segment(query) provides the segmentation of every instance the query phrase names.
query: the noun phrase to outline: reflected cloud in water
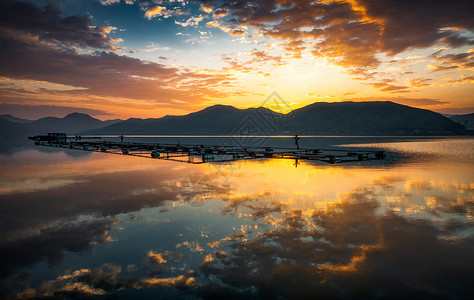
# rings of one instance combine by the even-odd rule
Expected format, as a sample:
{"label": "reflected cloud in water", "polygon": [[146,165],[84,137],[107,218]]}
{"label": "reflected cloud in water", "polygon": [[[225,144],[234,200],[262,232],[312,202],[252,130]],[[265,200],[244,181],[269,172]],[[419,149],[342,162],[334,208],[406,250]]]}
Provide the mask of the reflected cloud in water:
{"label": "reflected cloud in water", "polygon": [[[372,298],[398,298],[408,295],[426,297],[468,297],[473,294],[470,282],[473,277],[474,260],[471,255],[474,248],[474,241],[472,237],[472,223],[457,222],[455,226],[439,226],[433,221],[404,217],[393,212],[379,213],[380,206],[372,191],[366,190],[347,195],[341,202],[329,204],[325,209],[313,211],[309,219],[302,210],[284,210],[278,227],[267,230],[251,239],[233,238],[225,244],[219,242],[220,248],[231,254],[224,257],[217,257],[202,266],[201,271],[205,274],[219,279],[223,284],[211,283],[220,293],[220,297],[227,294],[235,296],[262,298],[302,299],[315,297],[330,298],[353,297]],[[471,235],[463,238],[457,235],[458,230],[469,228]],[[200,290],[203,296],[213,298],[207,287]],[[254,287],[247,290],[242,287]]]}
{"label": "reflected cloud in water", "polygon": [[474,178],[472,162],[436,160],[384,166],[316,166],[301,161],[296,169],[291,160],[240,161],[230,164],[187,165],[166,161],[97,153],[72,159],[60,153],[49,154],[26,152],[13,159],[0,158],[6,171],[0,177],[0,219],[1,293],[11,298],[77,298],[95,296],[109,296],[128,298],[176,297],[213,299],[230,298],[269,299],[344,298],[399,298],[407,294],[423,298],[469,298],[474,296],[469,280],[474,277],[473,240]]}
{"label": "reflected cloud in water", "polygon": [[73,225],[65,226],[58,228],[50,228],[39,230],[35,234],[22,239],[7,243],[2,243],[0,250],[0,275],[3,280],[8,281],[21,281],[23,277],[30,275],[20,271],[23,267],[32,266],[45,259],[49,265],[57,265],[62,263],[63,251],[70,251],[75,252],[92,250],[94,244],[114,241],[108,235],[108,231],[112,229],[114,223],[113,219],[93,222],[85,222]]}

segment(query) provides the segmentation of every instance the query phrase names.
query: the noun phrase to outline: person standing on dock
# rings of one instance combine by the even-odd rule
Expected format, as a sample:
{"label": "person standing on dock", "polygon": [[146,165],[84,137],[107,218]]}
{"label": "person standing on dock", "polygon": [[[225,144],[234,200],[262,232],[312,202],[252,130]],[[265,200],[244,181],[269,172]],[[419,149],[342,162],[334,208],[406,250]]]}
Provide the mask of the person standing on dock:
{"label": "person standing on dock", "polygon": [[121,135],[120,136],[121,143],[123,143],[124,137],[125,136]]}
{"label": "person standing on dock", "polygon": [[299,141],[300,137],[297,136],[299,135],[296,135],[292,138],[295,140],[295,144],[297,147],[297,149],[301,149],[299,147]]}

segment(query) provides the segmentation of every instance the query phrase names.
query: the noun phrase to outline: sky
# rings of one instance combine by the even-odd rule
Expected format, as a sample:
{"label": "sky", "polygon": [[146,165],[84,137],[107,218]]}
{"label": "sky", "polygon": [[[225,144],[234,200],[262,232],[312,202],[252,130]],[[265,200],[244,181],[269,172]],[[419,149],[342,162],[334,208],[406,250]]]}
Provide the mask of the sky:
{"label": "sky", "polygon": [[62,117],[71,112],[83,112],[100,119],[157,118],[166,115],[182,115],[216,104],[231,105],[240,108],[257,107],[263,104],[284,112],[317,102],[366,101],[390,101],[447,114],[474,114],[474,0],[326,0],[315,1],[295,0],[254,0],[232,1],[190,0],[83,0],[29,1],[1,0],[0,5],[0,114],[11,114],[17,117],[33,119],[49,116]]}

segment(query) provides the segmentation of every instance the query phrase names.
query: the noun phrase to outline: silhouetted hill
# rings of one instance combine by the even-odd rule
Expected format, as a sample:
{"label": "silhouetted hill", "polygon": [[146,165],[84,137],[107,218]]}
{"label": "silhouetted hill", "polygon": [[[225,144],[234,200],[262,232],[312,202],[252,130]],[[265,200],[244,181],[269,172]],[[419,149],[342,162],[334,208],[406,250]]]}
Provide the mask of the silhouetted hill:
{"label": "silhouetted hill", "polygon": [[1,140],[12,139],[19,136],[26,136],[28,132],[28,128],[25,124],[12,122],[6,119],[0,118],[0,138]]}
{"label": "silhouetted hill", "polygon": [[[230,134],[245,125],[245,121],[249,119],[256,120],[260,120],[263,114],[280,117],[281,115],[265,108],[251,108],[242,110],[231,106],[221,105],[215,105],[196,112],[181,116],[166,116],[161,118],[141,119],[133,118],[113,125],[98,129],[87,131],[84,133],[97,134]],[[268,132],[269,125],[264,122],[258,126],[262,127],[262,132]]]}
{"label": "silhouetted hill", "polygon": [[419,134],[452,134],[464,132],[464,127],[437,113],[427,110],[415,108],[390,102],[374,102],[357,102],[325,103],[317,102],[284,115],[277,113],[265,108],[238,109],[231,106],[217,105],[209,107],[197,112],[182,116],[168,116],[152,119],[131,119],[109,126],[84,132],[90,134],[234,134],[239,131],[243,134],[255,135],[288,133],[289,134]]}
{"label": "silhouetted hill", "polygon": [[113,120],[108,120],[102,121],[103,123],[101,124],[105,126],[103,127],[108,126],[121,122],[125,121],[121,119],[111,119]]}
{"label": "silhouetted hill", "polygon": [[472,114],[460,115],[456,115],[449,117],[452,120],[456,122],[461,124],[466,127],[466,129],[470,130],[474,130],[474,113],[470,113]]}
{"label": "silhouetted hill", "polygon": [[86,130],[88,130],[106,126],[103,121],[93,118],[86,114],[76,113],[71,113],[63,118],[49,117],[43,118],[29,124],[33,134],[45,133],[50,132],[64,132],[70,134],[74,134]]}
{"label": "silhouetted hill", "polygon": [[[24,123],[11,121],[5,118],[0,118],[0,140],[15,139],[25,139],[29,135],[45,134],[49,132],[64,132],[68,134],[75,134],[84,131],[111,125],[123,120],[115,120],[103,121],[93,118],[86,114],[77,113],[73,113],[62,118],[50,117],[42,118],[38,120]],[[23,120],[11,116],[11,120]]]}
{"label": "silhouetted hill", "polygon": [[383,102],[375,101],[369,102],[355,102],[325,103],[317,102],[302,108],[293,111],[288,114],[286,119],[280,127],[282,131],[297,132],[303,134],[391,134],[440,133],[458,133],[463,131],[463,127],[453,122],[447,118],[437,113],[428,110],[411,107],[387,101]]}
{"label": "silhouetted hill", "polygon": [[9,114],[3,114],[5,115],[0,115],[0,119],[3,119],[11,122],[18,123],[28,123],[33,122],[33,120],[29,120],[25,119],[17,118]]}

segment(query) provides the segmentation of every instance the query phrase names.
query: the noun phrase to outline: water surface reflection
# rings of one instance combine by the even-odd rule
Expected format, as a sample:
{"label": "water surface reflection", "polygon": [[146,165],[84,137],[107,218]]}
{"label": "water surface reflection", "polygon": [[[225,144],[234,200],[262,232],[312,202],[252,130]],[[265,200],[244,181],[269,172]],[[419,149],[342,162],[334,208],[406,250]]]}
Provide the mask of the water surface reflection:
{"label": "water surface reflection", "polygon": [[474,165],[470,159],[448,159],[442,156],[418,162],[374,166],[366,165],[338,166],[316,165],[300,162],[296,169],[292,160],[241,161],[230,164],[211,164],[195,165],[99,153],[74,157],[61,152],[47,153],[29,150],[0,157],[3,171],[0,176],[0,256],[1,296],[14,299],[103,297],[168,299],[172,298],[195,299],[248,298],[252,299],[359,298],[398,298],[407,294],[423,298],[471,298],[474,293],[470,283],[474,276],[473,241],[474,209]]}

